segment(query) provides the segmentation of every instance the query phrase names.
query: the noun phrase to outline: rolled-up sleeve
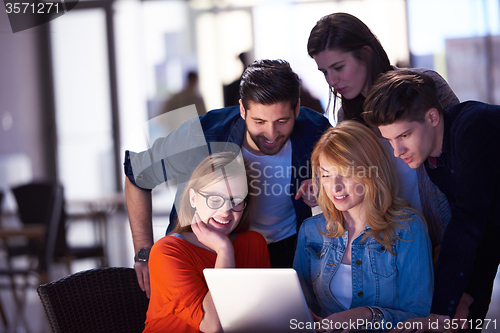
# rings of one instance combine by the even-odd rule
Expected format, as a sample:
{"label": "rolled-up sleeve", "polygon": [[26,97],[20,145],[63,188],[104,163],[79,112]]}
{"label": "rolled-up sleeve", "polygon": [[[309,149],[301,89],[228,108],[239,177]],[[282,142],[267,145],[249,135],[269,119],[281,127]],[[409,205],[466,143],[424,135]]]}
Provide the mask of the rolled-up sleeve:
{"label": "rolled-up sleeve", "polygon": [[125,174],[133,184],[143,189],[151,190],[158,185],[171,179],[184,175],[189,175],[194,169],[205,157],[209,155],[209,150],[199,118],[194,118],[187,121],[167,136],[157,139],[153,144],[150,149],[137,153],[129,151],[125,152],[124,170]]}

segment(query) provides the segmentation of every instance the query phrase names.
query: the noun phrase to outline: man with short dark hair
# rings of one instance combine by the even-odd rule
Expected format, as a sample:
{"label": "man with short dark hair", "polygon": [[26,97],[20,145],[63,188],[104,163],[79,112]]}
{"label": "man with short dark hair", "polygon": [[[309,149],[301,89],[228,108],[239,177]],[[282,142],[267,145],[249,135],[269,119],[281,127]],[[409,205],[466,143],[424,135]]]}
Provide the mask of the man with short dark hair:
{"label": "man with short dark hair", "polygon": [[[316,200],[305,195],[295,200],[308,190],[311,178],[310,155],[317,140],[330,125],[327,119],[313,110],[300,107],[299,91],[300,87],[299,79],[285,60],[259,60],[250,65],[242,76],[240,87],[240,105],[211,111],[202,117],[188,120],[167,136],[156,140],[149,150],[137,154],[127,151],[125,161],[126,182],[125,187],[126,198],[137,261],[135,267],[141,287],[149,293],[149,274],[147,268],[147,251],[153,244],[150,189],[163,182],[175,178],[182,184],[202,159],[208,154],[220,151],[231,151],[242,154],[257,177],[250,182],[250,192],[255,193],[256,207],[253,211],[252,229],[261,233],[267,240],[273,267],[292,267],[297,230],[304,219],[311,216],[311,208]],[[169,230],[176,224],[175,205],[171,214]],[[184,190],[178,187],[176,203]]]}
{"label": "man with short dark hair", "polygon": [[[451,207],[452,217],[446,228],[441,244],[438,262],[435,273],[435,287],[430,317],[421,321],[425,325],[439,321],[440,327],[435,331],[443,331],[447,328],[466,328],[476,329],[481,328],[490,303],[493,284],[500,260],[500,243],[497,238],[500,233],[500,140],[500,107],[472,101],[459,104],[447,110],[443,110],[436,98],[436,91],[434,81],[424,74],[400,70],[387,72],[376,81],[365,101],[363,117],[367,123],[379,129],[381,133],[393,146],[395,156],[402,158],[412,169],[424,164],[430,178],[447,197]],[[465,321],[468,317],[473,321]]]}

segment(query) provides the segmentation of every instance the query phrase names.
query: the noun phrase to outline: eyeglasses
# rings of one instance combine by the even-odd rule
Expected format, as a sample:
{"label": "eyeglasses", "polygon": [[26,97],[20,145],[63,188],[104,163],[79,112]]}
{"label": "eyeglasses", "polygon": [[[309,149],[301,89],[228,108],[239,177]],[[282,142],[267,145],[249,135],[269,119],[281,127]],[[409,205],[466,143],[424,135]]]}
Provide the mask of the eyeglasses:
{"label": "eyeglasses", "polygon": [[240,212],[244,210],[246,206],[246,201],[242,198],[232,198],[228,199],[218,195],[210,195],[202,194],[201,192],[197,191],[196,192],[206,199],[206,203],[209,208],[212,209],[218,209],[224,206],[225,202],[228,201],[230,202],[230,209],[235,212]]}

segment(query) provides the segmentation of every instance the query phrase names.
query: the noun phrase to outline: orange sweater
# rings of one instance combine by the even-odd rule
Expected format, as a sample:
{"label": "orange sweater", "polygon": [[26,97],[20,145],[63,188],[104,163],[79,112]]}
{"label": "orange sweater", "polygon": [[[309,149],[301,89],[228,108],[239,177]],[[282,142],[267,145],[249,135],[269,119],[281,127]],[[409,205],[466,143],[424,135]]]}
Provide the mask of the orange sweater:
{"label": "orange sweater", "polygon": [[[149,261],[151,295],[144,332],[200,332],[198,328],[203,316],[202,302],[209,289],[208,288],[203,275],[203,268],[214,268],[217,254],[194,245],[183,239],[173,236],[166,236],[155,243],[151,250]],[[266,242],[261,235],[253,231],[248,231],[237,235],[234,242],[236,268],[270,268],[269,255]]]}

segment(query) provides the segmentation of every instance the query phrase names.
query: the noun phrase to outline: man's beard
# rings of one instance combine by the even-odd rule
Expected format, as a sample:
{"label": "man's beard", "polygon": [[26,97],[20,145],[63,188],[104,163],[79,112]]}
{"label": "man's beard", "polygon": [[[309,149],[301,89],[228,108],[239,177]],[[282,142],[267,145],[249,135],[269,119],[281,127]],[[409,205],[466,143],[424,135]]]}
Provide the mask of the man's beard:
{"label": "man's beard", "polygon": [[278,154],[286,143],[290,136],[286,137],[283,135],[278,136],[275,141],[278,141],[275,147],[267,147],[263,142],[263,140],[266,140],[265,136],[261,135],[254,136],[252,133],[248,132],[250,137],[255,144],[258,148],[261,153],[265,155],[274,155]]}

